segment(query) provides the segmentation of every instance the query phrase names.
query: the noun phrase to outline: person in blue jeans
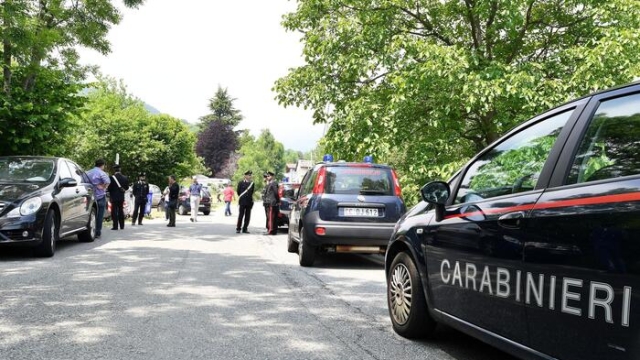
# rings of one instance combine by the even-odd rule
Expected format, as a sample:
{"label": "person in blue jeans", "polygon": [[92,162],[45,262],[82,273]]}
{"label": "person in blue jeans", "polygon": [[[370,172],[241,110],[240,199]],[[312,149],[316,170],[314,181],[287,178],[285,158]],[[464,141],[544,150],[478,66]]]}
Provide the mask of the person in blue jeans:
{"label": "person in blue jeans", "polygon": [[232,216],[231,209],[231,201],[235,200],[235,191],[233,188],[231,183],[228,183],[226,188],[223,192],[225,204],[225,216]]}
{"label": "person in blue jeans", "polygon": [[110,182],[110,177],[104,170],[105,161],[102,159],[97,159],[95,162],[95,167],[87,172],[88,177],[89,177],[94,189],[94,196],[97,206],[95,237],[96,239],[101,237],[102,226],[107,203],[106,196],[106,190]]}

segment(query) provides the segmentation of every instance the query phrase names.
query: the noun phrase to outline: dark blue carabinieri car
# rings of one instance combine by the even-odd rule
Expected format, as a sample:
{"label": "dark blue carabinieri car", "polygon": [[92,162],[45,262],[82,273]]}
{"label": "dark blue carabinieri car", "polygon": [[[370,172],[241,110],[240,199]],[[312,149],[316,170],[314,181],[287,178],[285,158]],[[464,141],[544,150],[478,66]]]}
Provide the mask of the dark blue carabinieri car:
{"label": "dark blue carabinieri car", "polygon": [[49,257],[54,255],[57,241],[66,236],[77,235],[80,241],[90,242],[95,239],[96,206],[93,194],[93,188],[88,177],[81,167],[69,159],[53,157],[21,156],[0,157],[0,246],[16,246],[33,247],[36,255]]}
{"label": "dark blue carabinieri car", "polygon": [[409,211],[397,224],[386,253],[388,307],[394,330],[403,336],[412,338],[431,334],[437,323],[447,324],[522,358],[533,359],[640,359],[640,84],[631,84],[584,97],[555,108],[517,127],[473,158],[449,182],[431,182],[421,189],[423,201]]}
{"label": "dark blue carabinieri car", "polygon": [[300,266],[312,266],[318,252],[328,252],[384,253],[395,224],[406,210],[395,171],[389,166],[369,162],[353,163],[328,161],[318,164],[305,175],[291,205],[289,220],[288,252],[298,252]]}

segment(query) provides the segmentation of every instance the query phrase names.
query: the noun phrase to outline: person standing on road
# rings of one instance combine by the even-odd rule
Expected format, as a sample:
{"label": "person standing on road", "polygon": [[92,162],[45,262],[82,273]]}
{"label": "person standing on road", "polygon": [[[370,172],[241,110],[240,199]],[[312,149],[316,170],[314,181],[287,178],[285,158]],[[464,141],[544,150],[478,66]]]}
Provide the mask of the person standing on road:
{"label": "person standing on road", "polygon": [[280,200],[278,192],[278,184],[274,178],[275,174],[272,172],[267,172],[267,182],[265,194],[265,202],[268,206],[267,221],[267,235],[277,235],[278,228],[277,223],[277,217],[279,209],[278,205],[279,205]]}
{"label": "person standing on road", "polygon": [[111,177],[110,181],[111,181],[107,188],[111,203],[111,218],[113,222],[112,230],[118,230],[118,225],[120,229],[124,229],[125,221],[124,205],[125,197],[125,193],[129,188],[129,182],[127,177],[120,173],[121,166],[116,163],[113,167],[114,173]]}
{"label": "person standing on road", "polygon": [[198,214],[200,201],[202,186],[203,185],[199,184],[197,179],[194,175],[192,183],[189,188],[190,200],[191,215],[190,220],[192,222],[197,222],[197,218]]}
{"label": "person standing on road", "polygon": [[[254,202],[253,200],[254,184],[251,180],[252,175],[252,171],[246,171],[244,174],[244,179],[240,181],[237,187],[239,211],[236,229],[236,233],[240,233],[241,229],[243,233],[250,233],[247,229],[250,221],[251,212]],[[244,223],[242,222],[244,217]]]}
{"label": "person standing on road", "polygon": [[179,197],[180,187],[176,181],[175,175],[170,175],[168,179],[169,185],[169,200],[168,204],[169,222],[166,227],[175,227],[176,217],[176,209]]}
{"label": "person standing on road", "polygon": [[162,202],[165,215],[165,220],[169,220],[169,212],[168,208],[169,200],[169,186],[166,186],[162,194],[163,196]]}
{"label": "person standing on road", "polygon": [[268,182],[267,178],[268,176],[266,172],[263,175],[263,187],[261,195],[261,197],[264,209],[265,215],[265,228],[268,232],[269,224],[269,219],[268,214],[269,210],[269,206],[265,198]]}
{"label": "person standing on road", "polygon": [[143,225],[142,220],[145,214],[145,207],[148,201],[147,196],[149,193],[149,185],[146,181],[146,174],[143,172],[139,174],[139,180],[134,184],[132,191],[132,195],[135,201],[134,210],[132,218],[132,226],[136,226],[136,219],[139,225]]}
{"label": "person standing on road", "polygon": [[228,183],[223,193],[225,204],[225,216],[232,216],[231,209],[231,201],[236,199],[235,198],[235,192],[233,188],[231,183]]}
{"label": "person standing on road", "polygon": [[103,222],[105,210],[107,205],[106,200],[106,189],[110,183],[110,179],[108,175],[104,170],[105,161],[102,159],[97,159],[95,162],[95,167],[87,172],[87,174],[94,188],[94,197],[97,204],[96,227],[95,238],[100,238]]}

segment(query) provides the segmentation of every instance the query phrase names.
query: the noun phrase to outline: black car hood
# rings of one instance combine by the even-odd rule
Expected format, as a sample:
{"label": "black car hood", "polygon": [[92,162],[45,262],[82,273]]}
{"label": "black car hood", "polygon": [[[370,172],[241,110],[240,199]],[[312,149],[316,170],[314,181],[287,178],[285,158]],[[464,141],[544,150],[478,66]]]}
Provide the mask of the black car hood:
{"label": "black car hood", "polygon": [[0,183],[0,202],[13,202],[17,200],[20,200],[32,194],[37,191],[46,186],[46,184],[41,184],[19,183],[12,184]]}

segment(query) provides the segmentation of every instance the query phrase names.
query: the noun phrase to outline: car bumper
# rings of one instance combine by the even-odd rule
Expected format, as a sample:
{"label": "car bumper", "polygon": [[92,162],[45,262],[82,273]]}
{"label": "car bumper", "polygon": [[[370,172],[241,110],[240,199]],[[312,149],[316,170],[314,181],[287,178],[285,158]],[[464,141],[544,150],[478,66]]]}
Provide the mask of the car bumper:
{"label": "car bumper", "polygon": [[281,227],[288,226],[289,222],[288,212],[286,215],[284,212],[280,212],[278,213],[277,222],[278,226]]}
{"label": "car bumper", "polygon": [[[314,246],[335,245],[360,246],[375,246],[383,248],[387,246],[395,225],[395,223],[348,222],[343,222],[323,221],[319,219],[313,219],[306,222],[305,239],[309,244]],[[324,229],[324,235],[318,235],[318,229]]]}
{"label": "car bumper", "polygon": [[41,241],[42,237],[42,224],[38,224],[40,220],[33,216],[25,216],[27,217],[15,218],[0,218],[0,246],[25,246],[25,247],[38,245]]}

